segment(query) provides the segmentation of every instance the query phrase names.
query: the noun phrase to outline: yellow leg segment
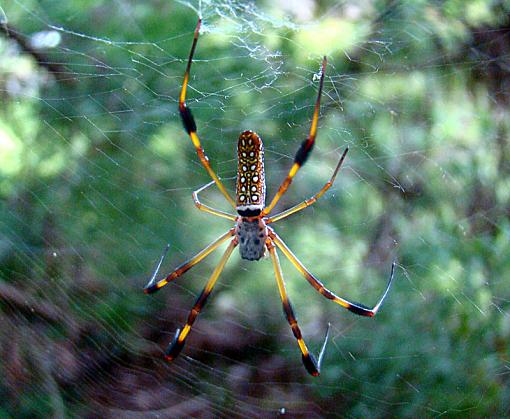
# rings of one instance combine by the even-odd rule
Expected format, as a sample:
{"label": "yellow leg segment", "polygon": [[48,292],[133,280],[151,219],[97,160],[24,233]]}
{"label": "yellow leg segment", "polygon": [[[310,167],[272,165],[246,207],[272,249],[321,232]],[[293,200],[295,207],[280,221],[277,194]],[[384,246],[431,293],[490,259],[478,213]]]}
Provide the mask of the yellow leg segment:
{"label": "yellow leg segment", "polygon": [[212,181],[199,189],[193,192],[193,199],[196,207],[200,210],[232,221],[236,221],[237,216],[218,210],[201,203],[198,197],[198,194],[216,182]]}
{"label": "yellow leg segment", "polygon": [[318,94],[315,105],[310,131],[307,139],[303,141],[295,157],[293,166],[291,168],[287,176],[280,186],[276,194],[270,203],[262,212],[263,216],[268,215],[283,195],[284,195],[301,166],[303,166],[310,154],[313,148],[317,132],[320,106],[320,101],[322,93],[327,60],[324,56],[321,69],[321,75]]}
{"label": "yellow leg segment", "polygon": [[297,205],[287,210],[266,219],[266,224],[275,222],[285,218],[310,206],[318,200],[333,184],[348,151],[348,148],[346,148],[339,161],[331,178],[330,179],[317,194]]}
{"label": "yellow leg segment", "polygon": [[285,315],[294,335],[297,340],[302,356],[303,363],[307,371],[313,376],[318,376],[320,373],[320,367],[329,334],[329,326],[325,341],[321,350],[318,361],[312,353],[310,353],[305,343],[290,301],[288,297],[278,256],[272,240],[268,239],[267,245],[273,264],[277,285],[282,302]]}
{"label": "yellow leg segment", "polygon": [[168,247],[161,258],[151,279],[144,289],[144,294],[150,294],[156,292],[171,281],[172,281],[179,277],[202,260],[211,253],[223,243],[233,236],[235,232],[235,228],[232,228],[209,245],[192,258],[179,266],[171,273],[166,277],[156,282],[156,277],[168,249]]}
{"label": "yellow leg segment", "polygon": [[197,43],[201,24],[201,19],[199,19],[194,33],[194,37],[187,65],[179,98],[179,110],[184,127],[190,137],[199,158],[201,162],[222,193],[230,204],[235,208],[235,203],[231,196],[229,195],[224,186],[209,164],[209,160],[202,147],[198,136],[196,124],[191,112],[186,103],[186,94],[192,60]]}
{"label": "yellow leg segment", "polygon": [[185,340],[189,333],[193,324],[204,306],[226,263],[231,255],[233,250],[237,245],[237,240],[234,238],[229,245],[204,288],[199,296],[190,312],[186,323],[182,330],[178,329],[172,342],[165,353],[165,357],[170,362],[178,356],[185,344]]}
{"label": "yellow leg segment", "polygon": [[292,252],[278,235],[272,229],[268,228],[269,237],[273,240],[276,245],[284,254],[294,266],[320,294],[352,312],[358,315],[369,317],[372,317],[376,315],[388,293],[391,286],[394,274],[395,262],[392,266],[389,280],[385,290],[382,296],[374,307],[370,308],[362,304],[351,302],[340,297],[328,289],[316,278],[310,273]]}

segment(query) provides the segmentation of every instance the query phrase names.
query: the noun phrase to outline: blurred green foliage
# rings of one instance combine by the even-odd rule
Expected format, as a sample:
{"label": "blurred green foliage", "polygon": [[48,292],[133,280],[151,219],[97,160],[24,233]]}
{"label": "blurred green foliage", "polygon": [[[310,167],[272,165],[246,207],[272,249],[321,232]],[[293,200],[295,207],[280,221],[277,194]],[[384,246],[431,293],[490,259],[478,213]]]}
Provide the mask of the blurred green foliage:
{"label": "blurred green foliage", "polygon": [[[312,404],[314,412],[324,416],[504,416],[509,413],[509,269],[509,120],[508,109],[509,1],[386,2],[312,1],[311,17],[299,18],[298,11],[265,1],[249,5],[203,1],[204,26],[193,67],[189,98],[203,143],[215,169],[233,192],[236,138],[243,129],[254,129],[265,139],[269,194],[275,191],[308,129],[317,86],[314,76],[324,53],[329,60],[317,147],[280,206],[284,209],[320,190],[346,144],[351,149],[336,185],[315,205],[275,227],[306,266],[341,296],[371,305],[380,295],[393,258],[398,259],[397,280],[380,314],[373,320],[356,318],[316,294],[281,257],[291,296],[310,347],[317,348],[327,321],[332,322],[332,338],[319,380],[311,380],[301,367],[298,350],[282,313],[269,262],[249,263],[233,257],[195,329],[202,340],[213,328],[245,330],[256,342],[237,352],[229,347],[202,347],[190,338],[189,354],[212,369],[182,359],[173,367],[157,360],[172,331],[179,326],[219,256],[213,257],[152,298],[140,292],[167,241],[173,247],[163,269],[169,271],[227,229],[230,224],[194,210],[191,192],[209,181],[179,120],[176,103],[197,14],[183,2],[70,2],[6,0],[0,7],[0,16],[27,39],[38,31],[56,31],[62,38],[58,47],[44,51],[60,71],[52,74],[13,39],[0,38],[0,310],[2,321],[0,382],[1,416],[29,417],[56,414],[87,416],[92,405],[143,410],[157,407],[136,405],[135,395],[121,397],[120,370],[157,375],[158,386],[189,397],[199,393],[224,415],[241,401],[269,413],[284,405],[290,414],[303,408],[300,399]],[[242,389],[216,388],[218,370],[228,378],[234,363],[251,366],[245,384],[263,383],[245,400]],[[208,191],[204,202],[227,210],[219,192]],[[285,360],[274,376],[270,356]],[[94,386],[107,389],[103,400],[93,390]],[[172,406],[172,400],[159,400],[158,408]]]}

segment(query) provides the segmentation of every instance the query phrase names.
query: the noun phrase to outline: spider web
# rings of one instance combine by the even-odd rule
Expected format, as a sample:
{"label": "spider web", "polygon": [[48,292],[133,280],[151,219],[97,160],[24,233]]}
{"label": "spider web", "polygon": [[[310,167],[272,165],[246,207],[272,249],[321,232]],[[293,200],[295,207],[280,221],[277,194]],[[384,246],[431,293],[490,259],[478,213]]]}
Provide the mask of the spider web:
{"label": "spider web", "polygon": [[[0,95],[0,285],[1,415],[23,417],[188,417],[463,416],[503,416],[509,413],[509,256],[508,107],[508,5],[504,2],[291,1],[263,2],[228,1],[68,2],[8,0],[0,5]],[[168,365],[162,355],[221,256],[221,250],[151,297],[141,292],[167,242],[172,247],[161,271],[169,272],[232,226],[226,221],[195,210],[190,193],[209,181],[180,122],[176,104],[198,14],[204,18],[187,96],[207,155],[233,196],[236,173],[235,145],[240,131],[253,129],[264,139],[269,196],[273,195],[310,127],[322,55],[329,56],[316,149],[277,208],[285,209],[317,192],[329,178],[345,146],[351,148],[336,183],[315,205],[275,225],[276,230],[308,268],[340,296],[372,306],[383,292],[392,260],[398,260],[395,283],[380,313],[374,319],[358,318],[317,294],[281,254],[288,290],[308,346],[317,353],[329,321],[332,331],[320,379],[307,376],[296,344],[282,311],[270,261],[251,263],[233,255],[195,326],[179,359]],[[211,188],[204,193],[204,203],[229,211],[220,192]]]}

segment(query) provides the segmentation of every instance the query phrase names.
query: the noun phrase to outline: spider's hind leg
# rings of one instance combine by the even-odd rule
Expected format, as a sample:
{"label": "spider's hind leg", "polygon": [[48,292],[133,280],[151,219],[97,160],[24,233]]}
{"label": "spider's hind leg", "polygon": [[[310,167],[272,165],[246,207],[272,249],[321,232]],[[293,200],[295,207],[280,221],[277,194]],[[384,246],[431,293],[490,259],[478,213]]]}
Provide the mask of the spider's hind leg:
{"label": "spider's hind leg", "polygon": [[308,207],[312,205],[332,186],[341,167],[349,148],[347,147],[344,151],[338,162],[336,167],[329,181],[324,185],[320,191],[313,196],[309,198],[297,205],[280,213],[273,216],[268,217],[266,221],[267,224],[275,222],[285,218]]}
{"label": "spider's hind leg", "polygon": [[234,201],[225,188],[221,181],[212,168],[199,139],[197,132],[197,125],[189,107],[187,106],[186,99],[186,94],[190,73],[191,66],[199,35],[202,20],[200,18],[195,29],[193,41],[188,60],[179,97],[179,111],[184,128],[189,136],[196,150],[198,156],[202,164],[226,199],[234,209],[236,206]]}
{"label": "spider's hind leg", "polygon": [[285,194],[299,169],[304,165],[313,149],[317,132],[321,97],[323,88],[326,66],[327,62],[327,58],[324,56],[322,63],[320,80],[319,85],[319,89],[316,101],[311,125],[309,135],[302,143],[295,156],[294,162],[287,176],[281,184],[276,194],[267,207],[263,210],[262,215],[264,216],[269,214],[283,195]]}

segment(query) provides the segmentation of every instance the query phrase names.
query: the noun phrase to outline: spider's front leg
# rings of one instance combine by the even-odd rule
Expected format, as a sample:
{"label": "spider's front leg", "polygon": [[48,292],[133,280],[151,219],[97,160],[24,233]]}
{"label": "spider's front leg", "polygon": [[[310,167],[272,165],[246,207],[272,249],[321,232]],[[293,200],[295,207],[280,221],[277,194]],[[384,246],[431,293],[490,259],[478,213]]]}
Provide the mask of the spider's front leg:
{"label": "spider's front leg", "polygon": [[375,306],[370,308],[360,303],[351,302],[337,295],[325,287],[322,282],[313,275],[298,259],[272,228],[268,227],[268,231],[269,237],[273,240],[276,245],[284,254],[295,267],[318,292],[326,298],[331,300],[348,310],[360,316],[371,317],[375,316],[379,310],[391,287],[394,275],[395,266],[395,262],[392,263],[390,275],[385,291]]}
{"label": "spider's front leg", "polygon": [[173,340],[165,352],[165,356],[168,361],[174,360],[179,354],[183,348],[187,337],[193,324],[201,311],[207,300],[214,286],[224,267],[232,252],[237,245],[237,240],[235,237],[231,242],[204,288],[195,303],[188,316],[186,324],[182,329],[178,329]]}
{"label": "spider's front leg", "polygon": [[214,241],[193,257],[179,266],[172,272],[164,278],[159,280],[156,280],[159,270],[169,248],[169,246],[166,247],[165,251],[161,257],[153,274],[150,280],[144,288],[144,294],[151,294],[157,291],[170,282],[176,279],[200,262],[222,244],[235,234],[235,228],[233,228]]}
{"label": "spider's front leg", "polygon": [[309,351],[305,343],[290,301],[288,297],[278,256],[274,244],[271,239],[267,239],[266,246],[272,259],[274,270],[279,292],[282,302],[285,315],[294,335],[298,342],[298,344],[302,354],[302,361],[307,371],[313,376],[319,376],[322,360],[329,336],[329,323],[325,338],[325,339],[320,352],[317,358]]}

